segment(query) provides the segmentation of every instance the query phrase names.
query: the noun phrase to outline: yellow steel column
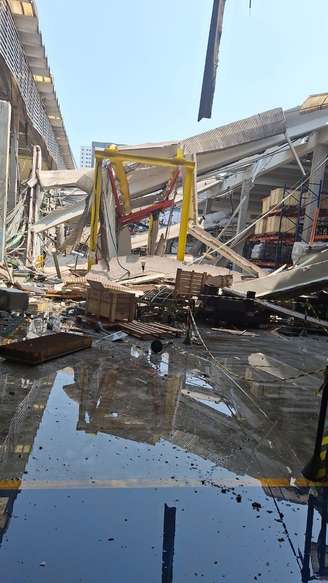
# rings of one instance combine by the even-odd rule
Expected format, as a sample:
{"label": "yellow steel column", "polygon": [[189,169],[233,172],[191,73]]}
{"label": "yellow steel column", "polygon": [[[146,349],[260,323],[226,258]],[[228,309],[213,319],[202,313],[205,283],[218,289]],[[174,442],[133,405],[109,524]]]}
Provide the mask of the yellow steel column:
{"label": "yellow steel column", "polygon": [[195,165],[193,175],[192,201],[191,206],[191,217],[193,221],[197,226],[198,222],[198,200],[197,179],[197,155],[193,153],[193,160]]}
{"label": "yellow steel column", "polygon": [[129,185],[125,171],[123,161],[121,158],[121,154],[119,151],[117,146],[111,145],[110,147],[105,149],[104,153],[110,159],[115,171],[117,179],[118,179],[120,186],[121,193],[123,194],[124,203],[124,207],[125,213],[131,213],[131,205],[130,198]]}
{"label": "yellow steel column", "polygon": [[88,267],[88,271],[95,264],[98,232],[99,219],[101,198],[102,182],[102,173],[101,175],[102,162],[96,159],[94,184],[92,196],[91,216],[90,233],[89,244]]}
{"label": "yellow steel column", "polygon": [[187,238],[188,226],[190,215],[191,199],[193,184],[193,174],[194,168],[185,167],[184,171],[185,171],[183,187],[183,197],[181,215],[179,236],[178,245],[177,259],[180,261],[184,261]]}
{"label": "yellow steel column", "polygon": [[111,159],[112,164],[114,167],[116,175],[120,185],[120,189],[123,195],[124,203],[124,207],[125,213],[131,213],[131,206],[129,190],[129,185],[124,168],[123,163],[116,159]]}

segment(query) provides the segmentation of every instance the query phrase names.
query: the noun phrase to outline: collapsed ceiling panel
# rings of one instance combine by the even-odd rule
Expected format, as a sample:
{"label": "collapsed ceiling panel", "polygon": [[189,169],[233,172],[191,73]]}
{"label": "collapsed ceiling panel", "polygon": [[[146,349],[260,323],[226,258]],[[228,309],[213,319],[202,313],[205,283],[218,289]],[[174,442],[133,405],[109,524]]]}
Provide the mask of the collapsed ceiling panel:
{"label": "collapsed ceiling panel", "polygon": [[194,136],[183,141],[186,152],[193,153],[197,153],[223,149],[250,142],[279,134],[284,134],[286,130],[286,121],[282,108],[277,108],[222,126]]}

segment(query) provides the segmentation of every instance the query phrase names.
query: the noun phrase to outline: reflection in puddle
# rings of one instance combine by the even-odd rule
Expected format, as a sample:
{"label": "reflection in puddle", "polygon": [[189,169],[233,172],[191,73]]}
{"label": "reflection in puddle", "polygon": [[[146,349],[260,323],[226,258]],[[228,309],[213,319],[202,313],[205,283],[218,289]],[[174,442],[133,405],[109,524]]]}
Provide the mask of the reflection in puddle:
{"label": "reflection in puddle", "polygon": [[187,385],[200,387],[207,389],[213,390],[213,385],[212,385],[205,380],[198,371],[192,371],[186,373],[186,383]]}
{"label": "reflection in puddle", "polygon": [[237,413],[232,406],[217,398],[212,395],[208,395],[205,393],[187,390],[188,389],[182,389],[182,394],[187,396],[192,399],[196,400],[197,402],[202,404],[229,417],[231,417]]}
{"label": "reflection in puddle", "polygon": [[[249,364],[256,370],[262,373],[270,375],[273,377],[282,381],[292,379],[296,385],[296,381],[301,374],[300,370],[282,361],[259,352],[260,353],[253,353],[249,355],[248,360]],[[306,375],[302,375],[305,382],[310,386],[318,387],[318,380],[314,377]]]}
{"label": "reflection in puddle", "polygon": [[[100,580],[109,570],[114,581],[153,583],[160,580],[172,583],[189,583],[197,575],[205,581],[216,581],[224,575],[227,581],[239,581],[241,567],[246,581],[260,578],[267,583],[278,581],[299,582],[301,568],[303,581],[324,574],[326,504],[323,491],[307,503],[308,493],[291,487],[268,488],[265,478],[278,478],[288,485],[296,477],[304,451],[312,450],[312,434],[305,423],[311,410],[308,400],[290,415],[287,399],[300,399],[300,393],[277,398],[276,390],[267,398],[270,406],[270,423],[260,416],[250,423],[248,409],[240,394],[232,391],[225,393],[207,363],[203,369],[194,357],[184,359],[170,350],[156,356],[137,348],[122,347],[78,355],[66,360],[71,365],[57,371],[56,362],[29,372],[21,379],[13,366],[2,370],[0,399],[1,479],[11,479],[10,488],[0,490],[0,563],[10,574],[12,581],[42,581],[39,564],[46,561],[48,581],[63,580],[74,562],[74,581]],[[31,539],[40,556],[34,565],[35,557],[26,541]],[[78,537],[80,542],[67,553],[67,541]],[[58,564],[58,551],[63,558],[63,577]],[[238,562],[233,560],[235,547],[239,549]],[[300,420],[305,431],[299,435]],[[90,553],[98,559],[90,563]],[[305,551],[303,536],[306,524]]]}
{"label": "reflection in puddle", "polygon": [[147,361],[152,368],[156,370],[159,376],[163,377],[168,375],[169,369],[169,354],[166,352],[159,354],[161,355],[155,354],[153,354],[150,350],[147,356]]}

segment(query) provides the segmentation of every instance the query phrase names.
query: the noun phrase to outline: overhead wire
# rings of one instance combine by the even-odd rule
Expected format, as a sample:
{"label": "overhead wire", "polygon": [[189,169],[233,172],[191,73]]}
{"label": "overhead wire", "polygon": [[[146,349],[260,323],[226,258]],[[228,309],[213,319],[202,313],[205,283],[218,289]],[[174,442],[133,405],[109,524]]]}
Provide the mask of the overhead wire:
{"label": "overhead wire", "polygon": [[265,412],[255,401],[236,380],[236,375],[231,371],[216,358],[209,349],[200,333],[196,323],[191,309],[189,307],[191,321],[197,336],[199,339],[203,347],[209,355],[213,362],[216,367],[220,369],[223,373],[238,389],[247,399],[251,401],[254,406],[259,410],[264,417],[268,418],[268,416]]}
{"label": "overhead wire", "polygon": [[[244,376],[238,375],[221,363],[209,349],[204,340],[195,321],[194,315],[190,309],[190,315],[191,319],[196,335],[201,343],[203,347],[213,361],[226,375],[233,383],[237,385],[240,390],[250,398],[250,397],[242,387],[237,383],[236,378],[240,381],[248,381]],[[270,381],[270,384],[277,383],[287,382],[297,380],[305,377],[314,375],[317,376],[325,371],[327,367],[324,367],[320,369],[317,368],[312,370],[307,371],[303,371],[296,375],[289,377],[283,377]],[[254,368],[261,369],[267,369],[272,367],[269,365],[258,365]],[[264,412],[261,410],[262,414]],[[255,404],[252,398],[253,403]]]}

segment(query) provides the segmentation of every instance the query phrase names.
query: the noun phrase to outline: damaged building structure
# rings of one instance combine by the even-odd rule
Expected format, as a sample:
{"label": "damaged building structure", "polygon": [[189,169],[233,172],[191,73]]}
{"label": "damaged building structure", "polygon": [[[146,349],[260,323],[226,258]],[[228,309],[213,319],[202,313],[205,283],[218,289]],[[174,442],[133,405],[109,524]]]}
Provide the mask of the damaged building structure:
{"label": "damaged building structure", "polygon": [[10,581],[99,581],[110,573],[111,581],[188,583],[198,577],[209,583],[262,580],[266,582],[328,580],[326,533],[327,517],[327,430],[325,420],[328,397],[327,366],[328,301],[328,93],[308,96],[303,103],[289,110],[277,108],[186,138],[165,142],[95,148],[94,168],[77,168],[69,144],[42,39],[34,0],[0,0],[0,564]]}

